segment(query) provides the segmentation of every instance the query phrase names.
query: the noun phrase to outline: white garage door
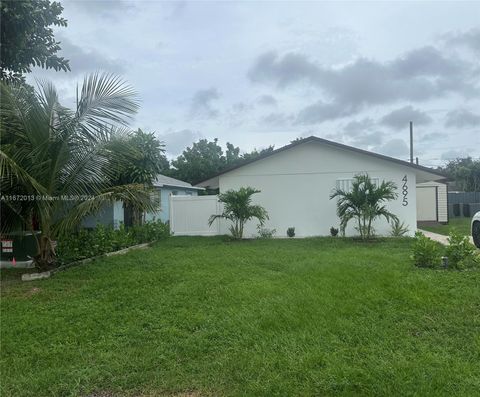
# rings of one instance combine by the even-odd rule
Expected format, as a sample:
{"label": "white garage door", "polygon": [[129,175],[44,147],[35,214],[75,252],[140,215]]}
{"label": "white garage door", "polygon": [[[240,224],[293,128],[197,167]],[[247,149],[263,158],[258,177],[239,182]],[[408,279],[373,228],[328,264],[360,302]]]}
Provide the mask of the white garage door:
{"label": "white garage door", "polygon": [[417,187],[417,221],[437,221],[437,200],[436,187],[432,186],[433,187]]}
{"label": "white garage door", "polygon": [[172,196],[170,198],[170,226],[171,232],[175,235],[192,235],[203,236],[216,235],[220,234],[220,220],[215,221],[210,227],[208,221],[211,215],[221,213],[222,209],[222,205],[218,200],[218,196],[214,195],[208,196]]}

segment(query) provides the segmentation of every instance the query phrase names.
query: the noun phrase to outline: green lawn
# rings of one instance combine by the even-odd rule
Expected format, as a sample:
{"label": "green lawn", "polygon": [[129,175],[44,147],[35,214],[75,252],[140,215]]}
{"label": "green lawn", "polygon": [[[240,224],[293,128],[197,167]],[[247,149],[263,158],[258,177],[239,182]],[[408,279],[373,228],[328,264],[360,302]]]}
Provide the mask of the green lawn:
{"label": "green lawn", "polygon": [[444,235],[448,235],[452,229],[454,229],[461,234],[466,235],[471,235],[471,218],[454,218],[450,219],[448,224],[444,225],[439,224],[434,226],[422,226],[421,229],[425,230]]}
{"label": "green lawn", "polygon": [[409,262],[411,240],[405,239],[366,243],[331,238],[229,242],[221,238],[190,238],[174,237],[152,248],[102,260],[58,274],[51,279],[24,284],[10,279],[18,274],[4,273],[1,307],[2,375],[1,396],[86,396],[93,392],[141,396],[359,396],[423,396],[478,395],[480,388],[480,273],[417,269]]}

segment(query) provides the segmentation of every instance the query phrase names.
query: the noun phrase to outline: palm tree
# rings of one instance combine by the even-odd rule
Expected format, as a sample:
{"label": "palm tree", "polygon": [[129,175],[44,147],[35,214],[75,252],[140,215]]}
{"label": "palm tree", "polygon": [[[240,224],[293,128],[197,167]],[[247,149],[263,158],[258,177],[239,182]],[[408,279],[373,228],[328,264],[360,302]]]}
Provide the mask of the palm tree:
{"label": "palm tree", "polygon": [[222,214],[211,215],[209,219],[209,227],[217,219],[222,218],[230,220],[233,223],[229,229],[234,239],[242,239],[245,223],[254,218],[258,219],[258,220],[262,226],[268,218],[268,214],[264,207],[257,205],[252,205],[251,202],[253,194],[260,193],[260,191],[250,187],[242,187],[237,191],[233,190],[229,190],[219,195],[219,201],[224,204],[224,208]]}
{"label": "palm tree", "polygon": [[373,228],[372,224],[378,217],[384,217],[389,222],[392,220],[398,220],[397,216],[390,212],[383,203],[389,201],[393,200],[399,195],[395,192],[397,188],[395,183],[390,181],[384,181],[379,185],[374,184],[368,174],[363,174],[354,176],[351,191],[335,188],[329,199],[338,198],[337,207],[337,214],[341,221],[341,227],[343,231],[350,220],[354,219],[357,223],[356,227],[361,237],[365,239],[370,238],[373,234]]}
{"label": "palm tree", "polygon": [[115,145],[117,151],[113,154],[109,147],[110,141],[120,133],[128,133],[125,127],[138,108],[135,91],[116,76],[104,74],[92,74],[84,79],[80,94],[77,88],[77,101],[75,111],[60,105],[56,88],[48,82],[40,82],[34,96],[21,86],[1,84],[1,115],[0,184],[3,198],[1,204],[2,217],[1,232],[6,233],[23,227],[33,232],[35,222],[41,232],[40,238],[36,234],[37,254],[34,259],[38,267],[45,268],[54,264],[55,256],[54,241],[77,227],[85,216],[97,212],[107,203],[120,200],[145,210],[153,209],[148,192],[142,184],[129,184],[114,186],[111,182],[117,172],[110,159],[115,157],[119,159],[126,158],[120,151],[130,149],[125,145]]}

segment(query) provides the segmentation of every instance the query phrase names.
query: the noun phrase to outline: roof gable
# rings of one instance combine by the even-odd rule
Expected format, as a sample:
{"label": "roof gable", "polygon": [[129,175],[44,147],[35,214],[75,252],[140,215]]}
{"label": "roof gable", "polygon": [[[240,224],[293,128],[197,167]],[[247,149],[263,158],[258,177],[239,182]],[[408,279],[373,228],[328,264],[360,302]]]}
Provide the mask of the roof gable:
{"label": "roof gable", "polygon": [[312,136],[299,140],[268,153],[262,155],[254,159],[245,161],[234,166],[228,168],[206,180],[198,183],[197,186],[209,186],[208,182],[213,180],[223,175],[248,165],[291,149],[303,144],[311,142],[319,143],[326,146],[354,152],[385,161],[388,161],[406,167],[412,168],[420,174],[427,173],[432,175],[432,179],[446,179],[447,177],[442,173],[433,169],[415,164],[387,156],[346,145],[313,136]]}

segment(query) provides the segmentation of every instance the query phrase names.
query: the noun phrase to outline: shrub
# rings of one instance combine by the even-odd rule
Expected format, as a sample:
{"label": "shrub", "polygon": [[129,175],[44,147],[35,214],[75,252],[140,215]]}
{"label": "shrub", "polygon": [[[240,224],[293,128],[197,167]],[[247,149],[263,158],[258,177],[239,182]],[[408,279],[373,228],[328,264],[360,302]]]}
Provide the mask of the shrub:
{"label": "shrub", "polygon": [[276,233],[276,229],[269,229],[264,227],[263,228],[261,224],[257,225],[257,229],[259,236],[259,238],[266,239],[271,239]]}
{"label": "shrub", "polygon": [[252,196],[261,191],[250,187],[242,187],[238,190],[229,190],[224,193],[219,194],[219,201],[224,204],[224,208],[222,214],[215,214],[211,215],[208,222],[210,227],[216,219],[223,218],[232,222],[229,228],[231,234],[234,239],[242,239],[243,235],[244,227],[247,221],[256,218],[262,226],[265,221],[269,219],[268,214],[265,208],[259,205],[252,205]]}
{"label": "shrub", "polygon": [[295,227],[289,227],[286,232],[288,237],[293,238],[295,235]]}
{"label": "shrub", "polygon": [[440,248],[438,243],[426,237],[420,232],[415,232],[415,240],[413,246],[413,256],[414,264],[419,267],[425,267],[432,268],[439,267],[441,262],[441,253]]}
{"label": "shrub", "polygon": [[65,236],[59,240],[56,251],[58,264],[64,264],[96,256],[126,248],[137,244],[159,240],[168,237],[170,234],[168,225],[159,221],[154,222],[146,222],[145,224],[127,229],[122,223],[117,231],[111,227],[107,227],[99,224],[95,228],[90,230],[82,228],[76,233]]}
{"label": "shrub", "polygon": [[480,256],[477,252],[475,246],[470,243],[468,237],[460,234],[455,231],[450,232],[448,239],[449,244],[446,248],[445,254],[448,258],[449,267],[459,270],[476,267],[480,266]]}
{"label": "shrub", "polygon": [[369,239],[375,235],[373,225],[376,219],[383,217],[389,222],[398,217],[394,214],[386,209],[385,203],[393,200],[397,198],[398,194],[396,193],[397,187],[395,183],[391,181],[383,181],[379,184],[374,183],[368,174],[355,175],[350,189],[335,188],[330,196],[330,199],[337,198],[337,214],[341,221],[341,226],[344,230],[350,221],[354,221],[357,225],[356,230],[359,232],[362,239]]}
{"label": "shrub", "polygon": [[391,228],[392,228],[390,233],[392,237],[401,237],[408,233],[409,230],[407,226],[402,221],[401,223],[399,219],[394,219],[391,223]]}
{"label": "shrub", "polygon": [[332,226],[330,229],[330,233],[332,237],[336,237],[338,235],[339,231],[339,229]]}
{"label": "shrub", "polygon": [[135,226],[130,229],[133,237],[137,244],[145,243],[147,242],[164,239],[170,235],[169,226],[161,221],[151,221],[141,225]]}

